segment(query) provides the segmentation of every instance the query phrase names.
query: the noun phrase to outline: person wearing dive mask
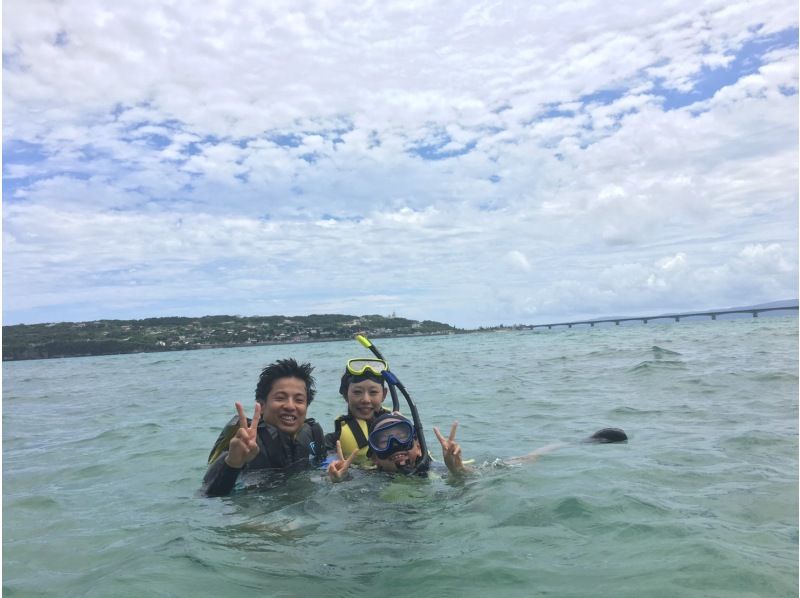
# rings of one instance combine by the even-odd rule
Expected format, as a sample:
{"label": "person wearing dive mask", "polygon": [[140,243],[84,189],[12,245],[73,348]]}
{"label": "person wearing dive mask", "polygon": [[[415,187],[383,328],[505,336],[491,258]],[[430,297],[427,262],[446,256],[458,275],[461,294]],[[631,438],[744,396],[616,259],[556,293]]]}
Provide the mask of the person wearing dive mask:
{"label": "person wearing dive mask", "polygon": [[[368,439],[369,455],[378,470],[389,473],[399,473],[404,475],[425,474],[429,468],[430,457],[423,454],[413,422],[398,413],[385,413],[376,418]],[[442,447],[444,463],[452,474],[466,473],[471,470],[462,462],[461,447],[455,440],[457,421],[452,426],[449,437],[445,438],[435,426],[434,431]],[[328,474],[331,481],[338,482],[345,479],[353,455],[346,459],[339,446],[337,450],[338,458],[328,465]]]}
{"label": "person wearing dive mask", "polygon": [[376,416],[390,412],[381,406],[387,395],[383,372],[389,368],[384,360],[369,358],[358,358],[348,360],[345,371],[341,379],[339,391],[347,403],[348,413],[338,417],[334,423],[334,432],[326,434],[326,448],[330,451],[335,450],[340,442],[343,456],[350,456],[355,453],[353,459],[360,463],[367,459],[368,443],[368,436]]}
{"label": "person wearing dive mask", "polygon": [[[408,475],[428,473],[430,458],[421,449],[413,423],[398,413],[389,413],[377,417],[369,437],[369,453],[376,468],[381,471]],[[459,422],[453,422],[448,438],[444,436],[437,427],[432,428],[442,448],[443,460],[451,474],[459,475],[475,471],[463,461],[461,446],[455,440]],[[539,448],[528,454],[501,460],[504,465],[515,465],[534,462],[540,457],[562,447],[570,446],[566,443],[554,443]],[[610,443],[627,442],[628,438],[624,431],[618,428],[603,428],[582,441],[586,443]],[[328,465],[328,478],[335,483],[345,480],[352,457],[345,459],[339,446],[337,447],[338,459]]]}
{"label": "person wearing dive mask", "polygon": [[[346,390],[352,376],[380,375],[382,381],[387,381],[392,397],[392,412],[383,411],[369,423],[358,420],[362,438],[369,432],[366,442],[358,442],[359,450],[367,451],[377,469],[388,472],[409,475],[425,475],[431,466],[431,456],[428,450],[418,412],[410,395],[395,374],[390,371],[381,353],[370,340],[363,335],[357,335],[356,340],[365,347],[369,348],[377,359],[350,360],[339,390],[347,399]],[[461,447],[455,440],[458,422],[454,422],[447,438],[434,426],[434,431],[442,448],[444,463],[452,474],[462,474],[472,471],[462,459]],[[330,481],[339,482],[346,478],[349,467],[356,455],[356,450],[343,446],[342,438],[332,438],[328,446],[336,449],[337,458],[330,462],[327,470]],[[620,428],[603,428],[582,442],[605,443],[627,442],[627,435]],[[511,458],[502,463],[515,464],[536,461],[540,456],[567,444],[559,443],[542,447],[526,455]],[[406,400],[414,422],[400,415],[396,390],[400,390]],[[385,398],[386,390],[380,400]],[[364,412],[368,412],[366,405]]]}

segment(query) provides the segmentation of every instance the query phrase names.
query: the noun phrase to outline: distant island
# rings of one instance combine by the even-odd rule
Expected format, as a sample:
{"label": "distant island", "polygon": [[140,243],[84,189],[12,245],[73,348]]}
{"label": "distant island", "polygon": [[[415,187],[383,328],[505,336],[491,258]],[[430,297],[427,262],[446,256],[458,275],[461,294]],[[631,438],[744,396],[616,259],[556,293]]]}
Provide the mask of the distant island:
{"label": "distant island", "polygon": [[619,316],[569,322],[502,325],[472,329],[459,329],[444,323],[428,320],[419,321],[394,316],[367,315],[315,314],[304,316],[242,316],[164,317],[133,320],[104,320],[3,326],[2,359],[6,361],[204,349],[343,340],[350,339],[360,333],[375,338],[539,329],[546,328],[619,321],[623,324],[628,320],[684,319],[707,318],[713,312],[725,319],[753,317],[751,313],[726,313],[742,310],[776,310],[763,312],[763,316],[797,315],[798,299],[738,307],[635,317]]}
{"label": "distant island", "polygon": [[370,315],[360,316],[332,314],[312,315],[305,316],[243,316],[166,317],[135,320],[99,320],[95,321],[3,326],[3,361],[153,352],[262,345],[349,339],[360,332],[374,338],[400,336],[446,334],[455,333],[457,329],[447,324],[429,320],[419,321],[391,316]]}

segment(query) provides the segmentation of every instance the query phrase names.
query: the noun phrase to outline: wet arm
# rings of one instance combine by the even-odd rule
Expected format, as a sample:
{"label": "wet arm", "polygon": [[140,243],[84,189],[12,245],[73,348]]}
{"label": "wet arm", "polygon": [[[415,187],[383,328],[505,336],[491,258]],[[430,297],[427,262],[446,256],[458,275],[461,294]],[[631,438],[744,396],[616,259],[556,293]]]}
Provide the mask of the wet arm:
{"label": "wet arm", "polygon": [[210,465],[203,479],[202,493],[208,496],[227,496],[233,489],[240,473],[243,469],[232,467],[226,463],[227,451],[225,451]]}

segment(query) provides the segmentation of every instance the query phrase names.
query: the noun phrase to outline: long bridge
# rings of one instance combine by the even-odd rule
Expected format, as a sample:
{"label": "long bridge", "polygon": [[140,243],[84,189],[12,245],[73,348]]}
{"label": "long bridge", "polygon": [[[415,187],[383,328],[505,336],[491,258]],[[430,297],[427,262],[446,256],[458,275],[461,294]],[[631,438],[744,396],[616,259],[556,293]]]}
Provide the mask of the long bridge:
{"label": "long bridge", "polygon": [[652,316],[632,317],[619,317],[604,319],[585,320],[577,321],[529,325],[522,327],[532,330],[538,328],[545,328],[550,329],[561,326],[571,328],[576,325],[588,324],[593,328],[596,324],[609,323],[613,323],[618,326],[621,322],[636,321],[640,321],[646,324],[650,321],[662,319],[671,320],[678,322],[683,318],[702,316],[709,316],[712,320],[716,320],[718,316],[730,314],[751,314],[755,319],[760,313],[774,311],[784,311],[791,310],[798,311],[798,304],[793,306],[775,307],[753,308],[682,313],[678,314],[668,314]]}

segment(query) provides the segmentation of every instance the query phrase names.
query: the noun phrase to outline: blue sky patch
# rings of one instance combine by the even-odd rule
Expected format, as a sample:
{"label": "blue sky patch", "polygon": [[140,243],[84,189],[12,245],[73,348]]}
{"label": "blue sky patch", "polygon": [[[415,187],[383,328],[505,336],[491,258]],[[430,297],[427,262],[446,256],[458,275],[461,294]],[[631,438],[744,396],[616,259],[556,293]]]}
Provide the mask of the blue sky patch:
{"label": "blue sky patch", "polygon": [[561,108],[562,103],[556,103],[554,104],[549,104],[541,116],[537,117],[537,120],[555,118],[571,118],[575,116],[576,112],[575,110],[566,110]]}
{"label": "blue sky patch", "polygon": [[295,148],[300,146],[302,143],[302,138],[300,135],[293,133],[275,133],[267,135],[267,139],[279,146]]}
{"label": "blue sky patch", "polygon": [[246,149],[251,142],[255,140],[255,138],[246,137],[238,139],[231,140],[231,144],[241,149]]}
{"label": "blue sky patch", "polygon": [[69,38],[67,32],[62,30],[57,33],[53,44],[57,47],[66,47],[69,43]]}
{"label": "blue sky patch", "polygon": [[157,150],[161,150],[171,145],[172,141],[170,138],[164,135],[151,133],[140,136],[137,140],[144,141],[148,148]]}
{"label": "blue sky patch", "polygon": [[4,176],[2,182],[2,193],[4,202],[8,202],[18,198],[16,194],[20,189],[23,189],[33,183],[36,179],[33,177],[24,177],[13,179],[9,179]]}
{"label": "blue sky patch", "polygon": [[472,140],[459,150],[444,150],[443,148],[451,142],[450,136],[444,135],[440,142],[428,144],[422,144],[407,150],[407,153],[418,156],[426,160],[442,160],[467,154],[476,147],[477,143]]}
{"label": "blue sky patch", "polygon": [[310,152],[301,155],[298,157],[309,164],[315,164],[319,159],[319,154],[315,152]]}
{"label": "blue sky patch", "polygon": [[693,89],[687,93],[657,85],[654,92],[664,98],[664,110],[671,110],[681,108],[713,97],[716,92],[723,88],[734,84],[741,78],[754,73],[764,64],[763,55],[778,48],[798,48],[798,28],[790,28],[775,34],[754,39],[745,43],[736,54],[732,61],[725,67],[712,68],[704,67],[695,77]]}
{"label": "blue sky patch", "polygon": [[602,89],[595,92],[580,97],[578,100],[584,104],[600,103],[601,104],[610,104],[623,97],[628,93],[628,89]]}
{"label": "blue sky patch", "polygon": [[12,163],[17,164],[31,164],[43,161],[49,157],[41,144],[32,143],[22,140],[15,140],[13,139],[3,143],[3,165]]}
{"label": "blue sky patch", "polygon": [[332,214],[328,213],[324,213],[321,218],[323,220],[328,220],[338,222],[349,222],[358,223],[363,220],[363,216],[339,216]]}

